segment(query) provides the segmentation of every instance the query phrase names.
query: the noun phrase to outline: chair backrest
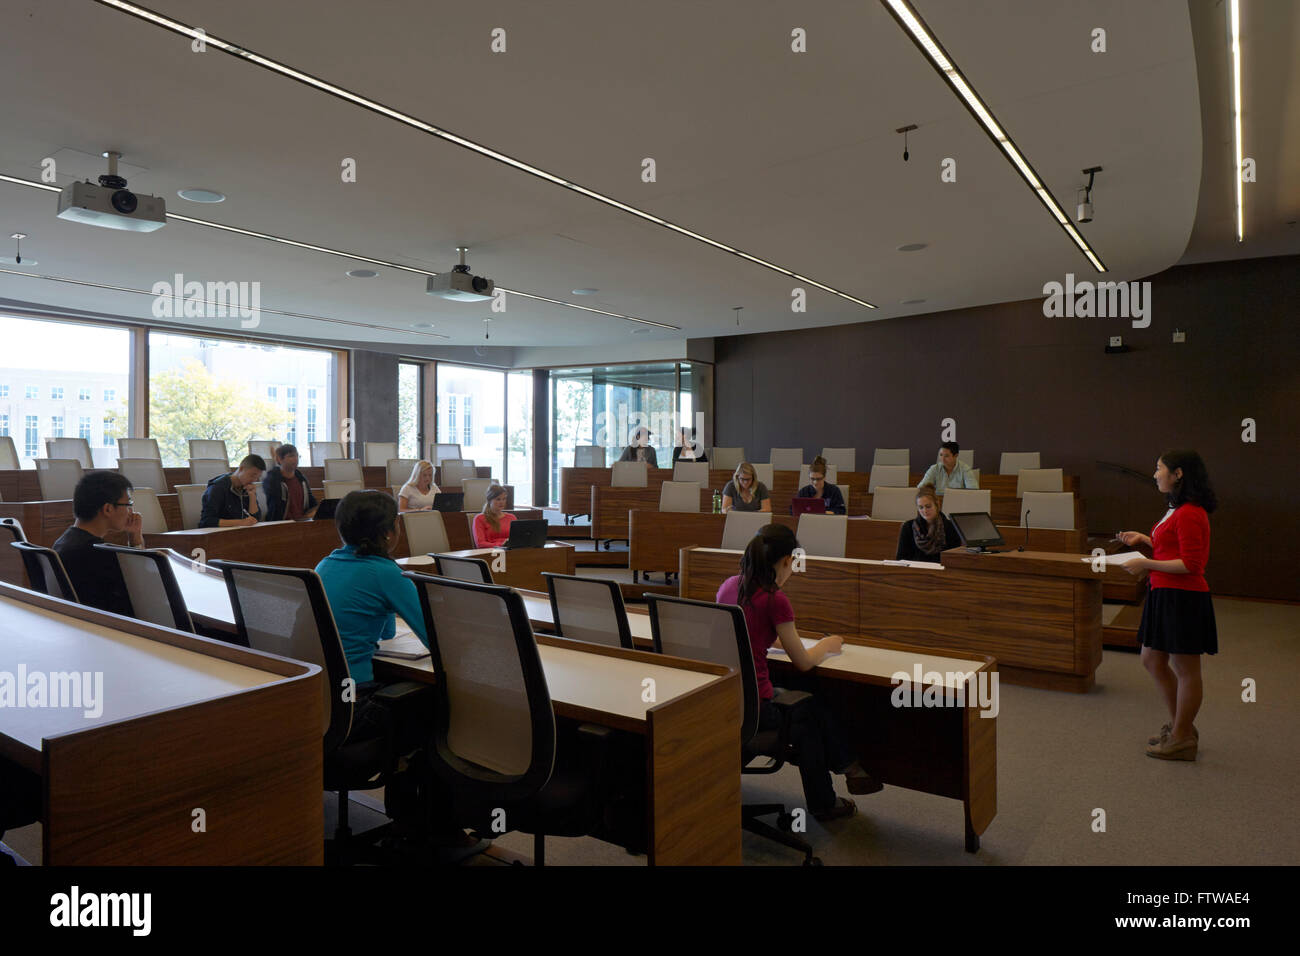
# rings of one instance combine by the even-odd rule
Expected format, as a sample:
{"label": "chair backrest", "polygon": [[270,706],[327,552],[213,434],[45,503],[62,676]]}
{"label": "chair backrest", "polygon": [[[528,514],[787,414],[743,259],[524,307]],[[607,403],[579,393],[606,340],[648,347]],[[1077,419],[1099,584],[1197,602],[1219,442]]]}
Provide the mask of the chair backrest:
{"label": "chair backrest", "polygon": [[1064,490],[1064,482],[1063,469],[1058,468],[1050,469],[1022,469],[1018,472],[1016,496],[1021,498],[1027,492],[1060,492]]}
{"label": "chair backrest", "polygon": [[201,517],[203,496],[206,490],[206,484],[184,484],[175,486],[181,515],[183,530],[190,530],[198,528]]}
{"label": "chair backrest", "polygon": [[[811,465],[805,464],[800,467],[800,474],[797,487],[802,488],[810,483]],[[825,478],[828,483],[837,484],[838,474],[838,467],[828,462]]]}
{"label": "chair backrest", "polygon": [[157,497],[157,493],[153,488],[147,487],[134,486],[131,493],[135,511],[142,516],[142,533],[148,534],[159,533],[165,533],[169,530],[167,526],[165,516]]}
{"label": "chair backrest", "polygon": [[700,484],[694,481],[674,481],[662,481],[659,503],[659,511],[664,512],[673,512],[696,513],[700,512]]}
{"label": "chair backrest", "polygon": [[430,450],[429,459],[435,467],[439,467],[444,459],[462,459],[461,444],[439,443],[430,443]]}
{"label": "chair backrest", "polygon": [[845,557],[848,518],[842,515],[810,514],[805,513],[799,516],[796,534],[800,545],[809,556],[840,558]]}
{"label": "chair backrest", "polygon": [[424,613],[433,670],[440,678],[434,685],[436,707],[430,756],[436,773],[471,804],[494,807],[529,799],[543,788],[554,767],[556,737],[554,712],[539,652],[521,596],[510,589],[406,572],[406,576],[416,583]]}
{"label": "chair backrest", "polygon": [[1018,474],[1021,469],[1037,469],[1041,467],[1041,456],[1039,452],[1003,452],[1000,457],[999,474]]}
{"label": "chair backrest", "polygon": [[751,463],[755,471],[755,480],[764,484],[770,494],[774,487],[774,466],[770,463]]}
{"label": "chair backrest", "polygon": [[908,487],[892,487],[882,486],[874,490],[871,517],[880,520],[906,521],[917,517],[916,498],[917,489]]}
{"label": "chair backrest", "polygon": [[467,459],[445,459],[440,466],[440,476],[439,487],[454,490],[460,487],[464,479],[472,479],[477,477],[477,469],[473,460]]}
{"label": "chair backrest", "polygon": [[362,464],[359,459],[338,458],[324,460],[324,479],[334,481],[355,481],[364,483]]}
{"label": "chair backrest", "polygon": [[418,459],[392,458],[385,461],[386,471],[386,484],[400,488],[408,481]]}
{"label": "chair backrest", "polygon": [[88,440],[83,438],[67,437],[45,438],[46,457],[50,459],[70,459],[78,461],[84,469],[94,467],[93,458]]}
{"label": "chair backrest", "polygon": [[[462,510],[466,512],[477,513],[482,511],[486,501],[486,493],[494,482],[492,478],[463,478],[460,483],[464,494]],[[442,488],[448,488],[444,484]]]}
{"label": "chair backrest", "polygon": [[16,470],[20,468],[20,461],[12,435],[0,436],[0,469],[9,470]]}
{"label": "chair backrest", "polygon": [[850,447],[837,448],[833,447],[824,447],[821,455],[826,461],[829,468],[843,468],[847,471],[856,471],[856,448]]}
{"label": "chair backrest", "polygon": [[166,551],[128,548],[100,542],[93,547],[114,553],[125,584],[134,618],[161,626],[194,633],[192,621]]}
{"label": "chair backrest", "polygon": [[396,500],[400,498],[400,493],[401,485],[390,485],[390,491],[394,499]]}
{"label": "chair backrest", "polygon": [[437,574],[444,577],[476,583],[494,584],[488,563],[480,558],[434,553],[433,557]]}
{"label": "chair backrest", "polygon": [[648,487],[648,462],[615,462],[612,467],[611,482],[611,487]]}
{"label": "chair backrest", "polygon": [[905,464],[896,465],[876,465],[870,470],[868,493],[874,494],[878,486],[901,487],[909,485],[909,466]]}
{"label": "chair backrest", "polygon": [[364,489],[363,481],[358,480],[324,480],[322,484],[324,497],[341,499],[353,491],[360,491]]}
{"label": "chair backrest", "polygon": [[384,466],[388,460],[398,456],[398,444],[394,442],[363,442],[363,461],[366,466]]}
{"label": "chair backrest", "polygon": [[714,446],[708,450],[708,458],[712,468],[723,469],[733,472],[738,465],[745,460],[745,450],[743,446],[737,447],[730,447]]}
{"label": "chair backrest", "polygon": [[673,465],[673,473],[672,480],[679,482],[695,482],[702,488],[707,487],[709,483],[709,472],[710,466],[709,462],[685,461],[679,461]]}
{"label": "chair backrest", "polygon": [[755,512],[741,512],[734,509],[726,513],[721,548],[728,550],[743,550],[762,527],[772,522],[771,513]]}
{"label": "chair backrest", "polygon": [[1041,529],[1073,530],[1075,526],[1075,515],[1074,494],[1070,492],[1031,492],[1025,493],[1022,499],[1020,526]]}
{"label": "chair backrest", "polygon": [[433,510],[431,511],[412,511],[404,512],[399,516],[402,523],[410,554],[414,556],[426,554],[447,552],[451,550],[442,512]]}
{"label": "chair backrest", "polygon": [[589,467],[602,468],[606,467],[606,450],[603,446],[595,445],[575,445],[574,467]]}
{"label": "chair backrest", "polygon": [[[28,540],[18,519],[10,517],[0,518],[0,538],[0,546],[9,540],[22,542]],[[9,535],[9,538],[5,538],[3,534]]]}
{"label": "chair backrest", "polygon": [[161,454],[156,438],[120,438],[116,441],[119,459],[150,459],[161,462]]}
{"label": "chair backrest", "polygon": [[73,498],[76,485],[81,481],[84,473],[81,462],[74,459],[36,459],[35,463],[42,500],[65,500]]}
{"label": "chair backrest", "polygon": [[556,634],[569,639],[630,649],[634,647],[621,590],[617,581],[611,579],[583,577],[543,572],[546,577]]}
{"label": "chair backrest", "polygon": [[755,666],[743,611],[740,607],[656,594],[646,594],[651,621],[655,650],[662,654],[726,666],[738,671],[741,679],[743,699],[741,744],[748,742],[757,731],[760,705]]}
{"label": "chair backrest", "polygon": [[263,458],[267,465],[268,469],[275,467],[275,451],[281,443],[277,440],[250,440],[248,443],[249,454],[257,455]]}
{"label": "chair backrest", "polygon": [[73,586],[58,554],[52,549],[39,546],[25,540],[12,542],[11,546],[19,551],[32,589],[41,593],[76,603],[80,603]]}
{"label": "chair backrest", "polygon": [[769,461],[773,469],[786,470],[799,470],[803,462],[803,448],[771,448]]}
{"label": "chair backrest", "polygon": [[191,483],[205,485],[213,478],[231,471],[231,467],[227,460],[214,458],[190,458],[189,462]]}
{"label": "chair backrest", "polygon": [[872,469],[881,465],[900,465],[910,469],[910,448],[876,448],[874,451]]}
{"label": "chair backrest", "polygon": [[963,448],[958,453],[958,460],[964,463],[970,468],[974,468],[975,462],[973,449]]}
{"label": "chair backrest", "polygon": [[225,579],[239,634],[253,649],[319,665],[324,673],[322,733],[326,752],[330,752],[346,739],[351,727],[354,695],[343,693],[350,674],[335,620],[322,582],[313,570],[302,568],[284,568],[213,559],[208,565],[220,569]]}
{"label": "chair backrest", "polygon": [[193,459],[218,459],[222,461],[225,467],[229,469],[229,456],[225,440],[206,440],[192,439],[188,441],[189,457]]}
{"label": "chair backrest", "polygon": [[983,489],[960,489],[948,488],[942,498],[942,511],[947,514],[960,513],[991,513],[991,490]]}
{"label": "chair backrest", "polygon": [[313,441],[308,443],[309,447],[310,462],[312,466],[322,466],[328,459],[343,459],[348,457],[343,443],[327,441]]}
{"label": "chair backrest", "polygon": [[129,481],[135,489],[151,489],[157,493],[168,493],[168,485],[164,470],[160,459],[150,458],[124,458],[118,458],[118,472]]}

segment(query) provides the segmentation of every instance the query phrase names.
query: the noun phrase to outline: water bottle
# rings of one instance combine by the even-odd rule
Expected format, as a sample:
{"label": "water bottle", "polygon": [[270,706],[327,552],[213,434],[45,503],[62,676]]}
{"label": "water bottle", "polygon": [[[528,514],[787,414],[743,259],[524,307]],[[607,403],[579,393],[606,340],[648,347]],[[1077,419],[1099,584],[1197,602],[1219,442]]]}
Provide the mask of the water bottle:
{"label": "water bottle", "polygon": [[720,492],[714,489],[713,496],[713,514],[720,514],[722,511],[722,497]]}

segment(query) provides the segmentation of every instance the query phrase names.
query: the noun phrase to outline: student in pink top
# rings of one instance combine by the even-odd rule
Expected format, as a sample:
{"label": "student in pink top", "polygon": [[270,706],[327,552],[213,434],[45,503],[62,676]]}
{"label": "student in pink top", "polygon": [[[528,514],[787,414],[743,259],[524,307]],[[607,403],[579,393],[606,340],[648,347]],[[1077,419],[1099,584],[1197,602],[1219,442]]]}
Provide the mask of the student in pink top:
{"label": "student in pink top", "polygon": [[493,484],[488,488],[482,513],[475,517],[472,527],[472,532],[476,548],[492,548],[501,547],[508,540],[511,523],[515,520],[515,516],[505,511],[507,500],[507,490],[499,485]]}
{"label": "student in pink top", "polygon": [[[778,640],[798,671],[809,671],[840,650],[843,639],[831,634],[805,649],[795,626],[793,607],[781,588],[792,573],[793,553],[799,545],[792,529],[775,523],[762,527],[746,547],[740,563],[740,574],[724,581],[716,594],[717,603],[737,605],[744,611],[762,704],[758,731],[777,730],[780,723],[779,711],[772,701],[776,691],[770,680],[766,652]],[[796,712],[801,715],[789,728],[809,810],[820,822],[856,814],[856,805],[852,800],[836,797],[829,770],[845,774],[850,794],[869,794],[884,788],[863,770],[837,731],[831,713],[814,697]]]}

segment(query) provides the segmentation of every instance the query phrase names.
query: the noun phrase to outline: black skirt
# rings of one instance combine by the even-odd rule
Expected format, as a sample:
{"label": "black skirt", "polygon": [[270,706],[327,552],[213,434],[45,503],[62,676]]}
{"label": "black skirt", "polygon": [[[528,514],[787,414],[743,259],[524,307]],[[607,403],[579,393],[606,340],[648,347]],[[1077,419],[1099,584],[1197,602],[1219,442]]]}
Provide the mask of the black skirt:
{"label": "black skirt", "polygon": [[1138,643],[1169,654],[1216,654],[1218,650],[1217,631],[1212,601],[1210,593],[1172,588],[1152,588],[1147,597],[1138,633]]}

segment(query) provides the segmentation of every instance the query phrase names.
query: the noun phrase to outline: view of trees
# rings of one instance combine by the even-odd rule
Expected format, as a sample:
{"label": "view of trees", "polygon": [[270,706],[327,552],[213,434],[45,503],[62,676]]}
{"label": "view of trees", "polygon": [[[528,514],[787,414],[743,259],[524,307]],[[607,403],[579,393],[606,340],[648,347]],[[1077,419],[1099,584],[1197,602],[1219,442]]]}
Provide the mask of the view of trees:
{"label": "view of trees", "polygon": [[231,381],[221,381],[212,376],[201,362],[190,360],[183,367],[159,373],[151,377],[149,434],[158,440],[164,466],[187,465],[189,457],[188,439],[219,439],[225,441],[230,455],[236,461],[246,453],[248,440],[282,437],[284,412],[272,404],[255,396],[250,387]]}

